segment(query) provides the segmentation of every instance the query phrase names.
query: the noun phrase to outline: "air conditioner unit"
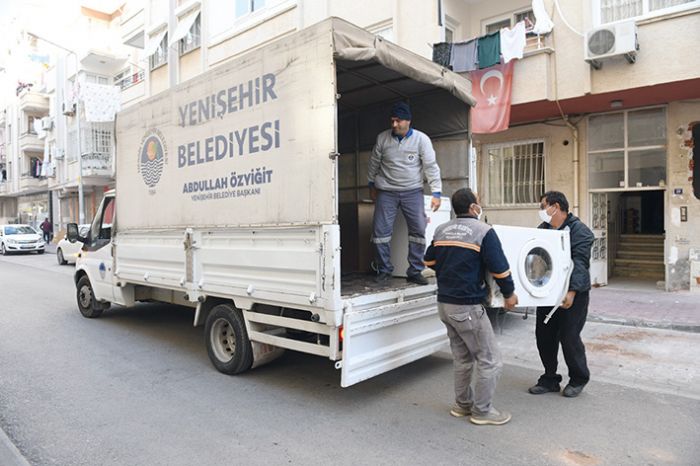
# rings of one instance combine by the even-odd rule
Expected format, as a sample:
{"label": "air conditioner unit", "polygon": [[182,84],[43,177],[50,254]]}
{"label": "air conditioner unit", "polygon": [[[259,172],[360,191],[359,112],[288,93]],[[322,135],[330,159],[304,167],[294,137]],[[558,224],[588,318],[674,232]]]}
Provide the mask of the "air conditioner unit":
{"label": "air conditioner unit", "polygon": [[50,117],[45,117],[41,119],[41,129],[45,131],[49,131],[53,129],[53,119]]}
{"label": "air conditioner unit", "polygon": [[62,105],[62,114],[66,116],[74,116],[76,112],[76,104],[73,102],[63,102]]}
{"label": "air conditioner unit", "polygon": [[639,49],[637,38],[637,27],[634,20],[628,20],[599,27],[587,32],[584,45],[585,55],[585,60],[591,64],[594,68],[599,69],[602,65],[601,60],[618,56],[624,56],[630,64],[636,62],[636,53]]}

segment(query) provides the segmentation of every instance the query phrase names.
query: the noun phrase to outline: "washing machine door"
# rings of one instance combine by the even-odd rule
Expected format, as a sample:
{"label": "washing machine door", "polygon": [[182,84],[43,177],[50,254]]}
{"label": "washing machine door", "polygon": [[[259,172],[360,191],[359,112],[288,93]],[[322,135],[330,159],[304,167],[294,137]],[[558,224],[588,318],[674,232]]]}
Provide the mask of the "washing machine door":
{"label": "washing machine door", "polygon": [[[517,307],[554,306],[560,304],[566,292],[572,267],[568,231],[544,230],[532,228],[500,226],[494,226],[509,264],[519,302]],[[504,302],[496,281],[490,278],[490,306],[501,307]]]}

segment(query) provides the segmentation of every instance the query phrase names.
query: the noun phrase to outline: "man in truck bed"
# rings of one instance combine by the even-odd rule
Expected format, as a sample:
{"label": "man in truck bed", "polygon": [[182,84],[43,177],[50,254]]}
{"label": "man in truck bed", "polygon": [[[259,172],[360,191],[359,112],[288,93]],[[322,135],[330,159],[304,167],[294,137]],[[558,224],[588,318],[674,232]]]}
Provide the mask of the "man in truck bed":
{"label": "man in truck bed", "polygon": [[368,180],[372,199],[376,202],[374,214],[372,241],[376,247],[377,284],[384,285],[390,280],[393,270],[390,247],[394,222],[399,209],[403,212],[408,228],[409,242],[407,281],[423,285],[428,283],[421,273],[424,268],[422,259],[425,251],[425,236],[426,222],[423,195],[423,176],[427,177],[433,197],[430,205],[435,212],[439,207],[441,202],[441,177],[431,140],[426,134],[410,127],[412,117],[410,107],[405,102],[398,102],[393,106],[391,116],[391,129],[384,131],[379,134],[370,159],[368,171]]}

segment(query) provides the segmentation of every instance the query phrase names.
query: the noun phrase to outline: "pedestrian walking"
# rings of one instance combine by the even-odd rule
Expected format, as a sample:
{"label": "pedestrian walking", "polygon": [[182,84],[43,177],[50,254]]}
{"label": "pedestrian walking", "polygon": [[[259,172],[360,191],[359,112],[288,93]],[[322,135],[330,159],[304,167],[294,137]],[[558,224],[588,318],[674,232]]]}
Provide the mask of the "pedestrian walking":
{"label": "pedestrian walking", "polygon": [[378,273],[375,280],[378,285],[384,285],[391,279],[394,268],[391,262],[391,243],[394,221],[400,208],[407,222],[409,239],[407,281],[423,285],[428,283],[422,272],[424,266],[422,261],[426,243],[425,238],[426,220],[423,193],[423,178],[427,178],[432,194],[431,207],[434,212],[439,208],[441,201],[441,184],[440,171],[430,137],[411,127],[412,114],[409,105],[403,102],[398,102],[393,106],[391,114],[391,128],[379,134],[370,157],[368,172],[368,178],[371,199],[375,201],[372,241],[375,247],[376,264]]}
{"label": "pedestrian walking", "polygon": [[[479,220],[483,212],[476,195],[469,189],[459,189],[452,197],[452,205],[457,218],[439,226],[425,255],[425,264],[436,271],[438,289],[437,294],[439,316],[446,327],[454,360],[455,404],[449,413],[456,417],[468,416],[471,422],[478,425],[503,425],[511,419],[511,414],[493,407],[492,400],[503,366],[501,356],[490,321],[482,304],[486,300],[487,290],[483,277],[486,272],[491,273],[505,298],[504,308],[511,309],[518,303],[508,263],[496,232],[487,224]],[[470,387],[474,378],[474,388]]]}
{"label": "pedestrian walking", "polygon": [[562,377],[557,373],[559,345],[561,347],[569,373],[569,382],[562,393],[566,397],[577,397],[589,380],[590,374],[586,358],[585,348],[580,335],[587,317],[591,285],[589,272],[591,249],[595,237],[588,227],[569,211],[568,201],[562,192],[550,191],[542,195],[539,214],[542,223],[538,228],[564,230],[569,230],[573,268],[568,291],[562,304],[546,325],[543,321],[552,308],[542,307],[537,308],[536,331],[537,348],[545,371],[536,384],[528,389],[529,393],[537,395],[552,392],[559,392]]}
{"label": "pedestrian walking", "polygon": [[51,222],[50,222],[48,218],[44,218],[46,219],[40,224],[40,229],[42,230],[43,234],[43,238],[46,243],[50,242],[52,237],[53,231],[53,226]]}

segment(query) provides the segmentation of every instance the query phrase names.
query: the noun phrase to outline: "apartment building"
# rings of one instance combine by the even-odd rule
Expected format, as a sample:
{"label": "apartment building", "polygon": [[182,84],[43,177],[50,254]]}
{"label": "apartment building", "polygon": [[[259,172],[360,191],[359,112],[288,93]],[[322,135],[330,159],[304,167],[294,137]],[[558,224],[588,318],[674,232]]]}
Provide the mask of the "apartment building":
{"label": "apartment building", "polygon": [[112,94],[117,105],[120,97],[114,86],[117,74],[128,60],[128,54],[119,37],[121,10],[118,5],[105,3],[106,9],[95,9],[78,4],[64,16],[66,34],[48,34],[29,23],[18,25],[15,33],[19,46],[47,55],[41,71],[28,76],[15,69],[11,71],[27,85],[8,98],[2,113],[3,122],[5,161],[1,162],[6,180],[0,183],[0,217],[8,221],[27,223],[37,226],[46,216],[51,219],[57,232],[69,222],[89,222],[101,200],[104,192],[114,186],[114,156],[113,111],[110,117],[101,112]]}
{"label": "apartment building", "polygon": [[[496,134],[465,136],[464,152],[455,154],[437,154],[445,172],[469,163],[468,141],[474,145],[478,163],[473,173],[490,223],[536,226],[539,195],[546,190],[561,190],[571,199],[571,210],[594,229],[596,236],[592,259],[592,279],[601,286],[618,277],[646,280],[650,287],[662,280],[668,290],[689,288],[692,259],[700,247],[700,237],[692,234],[700,225],[700,202],[693,193],[692,139],[700,119],[700,69],[692,60],[694,47],[700,38],[700,0],[543,0],[543,6],[555,25],[549,34],[528,37],[524,57],[515,64],[510,129]],[[142,5],[129,1],[121,14],[122,43],[132,46],[130,64],[120,71],[123,105],[128,105],[172,87],[223,62],[330,16],[341,17],[423,56],[431,57],[433,43],[465,41],[535,17],[530,0],[481,1],[477,0],[376,0],[372,1],[242,0],[219,2],[203,0],[151,0]],[[610,30],[595,39],[615,37],[617,25],[632,24],[639,48],[630,53],[590,60],[596,45],[589,36],[601,27]],[[445,193],[466,184],[467,180],[452,180]]]}

